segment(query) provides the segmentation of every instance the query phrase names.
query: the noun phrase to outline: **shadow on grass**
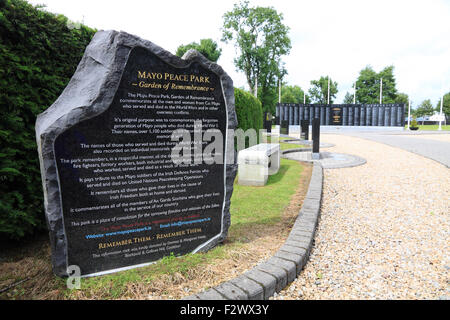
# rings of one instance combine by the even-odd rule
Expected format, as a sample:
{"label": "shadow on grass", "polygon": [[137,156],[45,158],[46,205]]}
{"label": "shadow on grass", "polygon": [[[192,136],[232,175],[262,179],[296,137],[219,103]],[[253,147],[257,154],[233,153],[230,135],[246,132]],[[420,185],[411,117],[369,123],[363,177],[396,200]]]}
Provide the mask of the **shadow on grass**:
{"label": "shadow on grass", "polygon": [[236,194],[233,194],[231,206],[231,223],[229,235],[231,243],[235,241],[242,242],[249,242],[265,234],[283,220],[283,213],[285,208],[289,205],[291,197],[294,195],[302,177],[303,167],[298,162],[284,159],[281,159],[280,168],[277,174],[269,176],[266,186],[258,187],[235,185]]}
{"label": "shadow on grass", "polygon": [[274,175],[270,175],[268,178],[267,184],[265,185],[272,185],[277,183],[281,181],[286,173],[292,165],[288,165],[284,164],[286,165],[281,165],[278,172]]}

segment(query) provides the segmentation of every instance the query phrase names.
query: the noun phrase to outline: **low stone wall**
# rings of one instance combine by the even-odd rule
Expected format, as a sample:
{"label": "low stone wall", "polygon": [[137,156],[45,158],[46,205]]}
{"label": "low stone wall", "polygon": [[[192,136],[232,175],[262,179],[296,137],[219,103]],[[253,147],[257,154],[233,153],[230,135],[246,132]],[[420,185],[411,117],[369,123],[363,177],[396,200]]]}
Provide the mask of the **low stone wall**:
{"label": "low stone wall", "polygon": [[260,300],[269,299],[275,292],[279,292],[283,289],[297,277],[308,260],[313,243],[314,235],[319,218],[323,184],[323,169],[319,162],[314,162],[312,174],[308,190],[301,209],[288,238],[282,247],[269,259],[257,265],[257,266],[238,277],[202,292],[197,294],[186,297],[185,300]]}

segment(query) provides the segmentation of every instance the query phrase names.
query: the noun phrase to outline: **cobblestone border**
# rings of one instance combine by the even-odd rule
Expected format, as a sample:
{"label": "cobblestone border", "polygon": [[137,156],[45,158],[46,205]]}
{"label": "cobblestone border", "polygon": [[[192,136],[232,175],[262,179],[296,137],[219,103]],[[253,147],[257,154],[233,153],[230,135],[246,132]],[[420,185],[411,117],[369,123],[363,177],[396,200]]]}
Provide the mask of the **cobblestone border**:
{"label": "cobblestone border", "polygon": [[307,261],[312,247],[316,228],[319,219],[323,184],[323,169],[320,163],[314,162],[309,188],[298,216],[287,239],[282,247],[270,258],[238,277],[202,292],[185,298],[182,300],[266,300],[273,296],[275,292],[279,292],[285,288],[288,284],[295,280],[303,268]]}

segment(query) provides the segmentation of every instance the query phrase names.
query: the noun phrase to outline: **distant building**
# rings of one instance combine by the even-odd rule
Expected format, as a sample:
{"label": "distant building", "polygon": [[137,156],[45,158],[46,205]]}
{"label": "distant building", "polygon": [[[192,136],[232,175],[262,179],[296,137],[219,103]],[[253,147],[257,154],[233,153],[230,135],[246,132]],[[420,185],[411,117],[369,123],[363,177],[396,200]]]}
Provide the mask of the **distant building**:
{"label": "distant building", "polygon": [[[444,114],[440,115],[440,113],[436,111],[434,111],[434,114],[430,116],[417,117],[416,119],[418,123],[418,124],[422,124],[429,125],[439,124],[439,121],[442,121],[442,125],[446,125],[446,115]],[[405,124],[408,120],[408,117],[405,117]],[[410,122],[413,118],[413,117],[412,115],[410,118]]]}

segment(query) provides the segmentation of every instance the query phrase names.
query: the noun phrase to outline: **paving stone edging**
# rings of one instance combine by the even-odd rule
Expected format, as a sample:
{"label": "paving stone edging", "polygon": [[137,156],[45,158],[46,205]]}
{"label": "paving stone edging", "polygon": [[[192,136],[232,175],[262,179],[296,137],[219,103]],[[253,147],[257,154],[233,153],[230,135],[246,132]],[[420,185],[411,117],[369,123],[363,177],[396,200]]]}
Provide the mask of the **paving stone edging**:
{"label": "paving stone edging", "polygon": [[323,184],[323,169],[320,163],[314,162],[309,188],[298,216],[287,239],[282,247],[270,258],[238,277],[223,283],[200,293],[186,297],[182,300],[266,300],[273,296],[275,292],[279,292],[283,289],[297,277],[303,268],[307,261],[312,247],[316,228],[319,219]]}

